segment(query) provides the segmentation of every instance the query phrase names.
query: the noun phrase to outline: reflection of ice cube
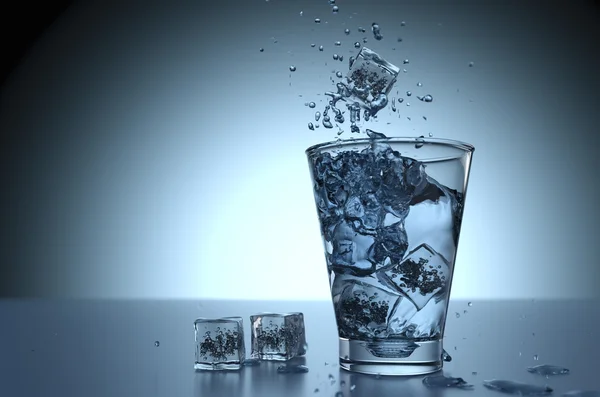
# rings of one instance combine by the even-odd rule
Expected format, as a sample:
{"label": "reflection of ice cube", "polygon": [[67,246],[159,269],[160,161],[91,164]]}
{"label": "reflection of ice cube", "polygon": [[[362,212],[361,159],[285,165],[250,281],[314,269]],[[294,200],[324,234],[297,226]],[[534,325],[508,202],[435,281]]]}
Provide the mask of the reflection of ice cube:
{"label": "reflection of ice cube", "polygon": [[341,337],[355,338],[360,339],[387,336],[387,322],[390,315],[393,311],[400,296],[377,287],[358,281],[351,281],[343,291],[337,303],[335,312],[339,330]]}
{"label": "reflection of ice cube", "polygon": [[243,322],[241,317],[227,317],[225,318],[213,319],[199,318],[194,322],[195,336],[195,363],[194,368],[198,370],[233,370],[240,369],[245,358],[245,353],[243,329]]}
{"label": "reflection of ice cube", "polygon": [[446,259],[426,244],[422,244],[414,250],[410,252],[402,262],[398,264],[392,264],[378,271],[377,276],[382,283],[391,287],[394,287],[409,297],[418,309],[422,309],[433,296],[446,290],[446,286],[449,282],[450,274],[450,268]]}
{"label": "reflection of ice cube", "polygon": [[331,269],[340,273],[350,273],[358,275],[365,275],[374,272],[374,265],[371,261],[370,254],[370,249],[374,242],[374,237],[365,235],[356,232],[347,222],[342,221],[335,228],[332,241],[333,251],[329,257]]}
{"label": "reflection of ice cube", "polygon": [[306,352],[304,348],[305,341],[304,320],[302,313],[263,313],[250,316],[252,334],[251,337],[251,357],[256,359],[281,361],[290,359],[297,356],[302,355]]}
{"label": "reflection of ice cube", "polygon": [[408,250],[413,250],[422,244],[426,244],[432,247],[452,264],[453,262],[456,250],[456,244],[454,240],[454,218],[452,210],[452,204],[448,196],[440,196],[437,202],[426,200],[414,205],[410,205],[410,210],[404,222],[404,226],[408,232]]}
{"label": "reflection of ice cube", "polygon": [[370,106],[369,102],[376,98],[381,94],[388,95],[395,81],[400,69],[379,56],[378,54],[367,48],[363,47],[351,64],[347,77],[351,81],[349,87],[352,94],[350,98],[346,99],[350,102],[356,102],[369,108]]}

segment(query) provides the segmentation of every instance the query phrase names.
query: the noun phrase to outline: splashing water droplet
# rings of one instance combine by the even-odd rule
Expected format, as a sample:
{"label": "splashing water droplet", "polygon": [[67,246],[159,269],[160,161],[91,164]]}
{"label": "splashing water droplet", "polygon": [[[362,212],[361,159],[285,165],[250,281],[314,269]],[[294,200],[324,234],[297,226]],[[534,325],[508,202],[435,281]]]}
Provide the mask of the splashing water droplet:
{"label": "splashing water droplet", "polygon": [[264,48],[260,48],[259,50],[260,52],[264,52]]}
{"label": "splashing water droplet", "polygon": [[401,42],[404,40],[400,37],[398,37],[397,40],[397,42]]}
{"label": "splashing water droplet", "polygon": [[336,46],[341,46],[341,42],[339,41],[337,41],[333,44]]}
{"label": "splashing water droplet", "polygon": [[340,386],[345,386],[346,384],[345,380],[341,380],[340,382]]}
{"label": "splashing water droplet", "polygon": [[158,340],[154,342],[154,346],[157,347],[161,346],[160,345],[160,340],[159,342]]}
{"label": "splashing water droplet", "polygon": [[315,102],[312,102],[308,103],[309,108],[315,108],[316,106]]}
{"label": "splashing water droplet", "polygon": [[429,94],[424,96],[418,97],[418,99],[424,102],[431,102],[433,101],[433,97]]}
{"label": "splashing water droplet", "polygon": [[344,397],[344,393],[342,391],[338,391],[335,395],[334,397]]}
{"label": "splashing water droplet", "polygon": [[472,375],[476,375],[479,373],[477,371],[473,371],[472,374]]}
{"label": "splashing water droplet", "polygon": [[474,66],[474,62],[469,62],[469,65],[467,66],[472,67]]}
{"label": "splashing water droplet", "polygon": [[296,71],[296,67],[292,65],[289,67],[289,69],[291,72],[295,72]]}
{"label": "splashing water droplet", "polygon": [[324,49],[325,48],[321,45],[320,47],[319,45],[319,51],[323,51]]}
{"label": "splashing water droplet", "polygon": [[411,91],[407,91],[406,94],[407,96],[411,96],[412,94],[412,92]]}
{"label": "splashing water droplet", "polygon": [[321,114],[318,110],[315,114],[315,121],[318,122],[321,116]]}
{"label": "splashing water droplet", "polygon": [[337,53],[336,55],[335,52],[332,56],[333,60],[338,60],[339,57]]}
{"label": "splashing water droplet", "polygon": [[300,11],[299,15],[300,13],[300,16],[303,16],[303,11]]}
{"label": "splashing water droplet", "polygon": [[537,361],[539,360],[539,357],[536,353],[533,357],[534,360]]}
{"label": "splashing water droplet", "polygon": [[319,388],[315,388],[314,391],[314,393],[319,393]]}
{"label": "splashing water droplet", "polygon": [[433,134],[431,132],[427,135],[429,135],[429,137],[433,137]]}
{"label": "splashing water droplet", "polygon": [[312,122],[309,122],[308,125],[309,130],[314,130],[314,126]]}
{"label": "splashing water droplet", "polygon": [[354,391],[356,389],[356,385],[354,384],[350,386],[350,391]]}
{"label": "splashing water droplet", "polygon": [[468,302],[468,306],[471,307],[472,307],[473,303],[472,305],[472,302]]}
{"label": "splashing water droplet", "polygon": [[344,32],[347,36],[348,35],[350,34],[350,29],[345,29]]}
{"label": "splashing water droplet", "polygon": [[358,30],[360,33],[365,33],[366,31],[366,29],[362,27],[359,27]]}
{"label": "splashing water droplet", "polygon": [[311,43],[311,45],[309,45],[313,48],[317,45],[315,43]]}
{"label": "splashing water droplet", "polygon": [[406,25],[406,22],[405,21],[401,21],[400,27],[401,25],[402,27]]}
{"label": "splashing water droplet", "polygon": [[409,59],[404,59],[403,62],[403,64],[409,64]]}
{"label": "splashing water droplet", "polygon": [[331,5],[335,4],[336,1],[334,0],[329,0],[329,2]]}
{"label": "splashing water droplet", "polygon": [[332,11],[334,14],[338,13],[339,9],[339,7],[338,6],[334,6],[332,7]]}
{"label": "splashing water droplet", "polygon": [[[424,136],[421,136],[414,141],[416,141],[415,148],[418,149],[424,146]],[[457,317],[461,317],[460,316],[457,312]]]}
{"label": "splashing water droplet", "polygon": [[358,49],[358,48],[362,47],[361,46],[360,42],[355,42],[354,45],[354,47]]}
{"label": "splashing water droplet", "polygon": [[330,375],[329,373],[328,378],[331,383],[331,384],[335,383],[335,378],[331,373]]}
{"label": "splashing water droplet", "polygon": [[343,77],[343,75],[341,71],[337,71],[336,73],[336,77],[341,78]]}
{"label": "splashing water droplet", "polygon": [[422,83],[421,82],[417,82],[417,86],[420,87],[422,87]]}

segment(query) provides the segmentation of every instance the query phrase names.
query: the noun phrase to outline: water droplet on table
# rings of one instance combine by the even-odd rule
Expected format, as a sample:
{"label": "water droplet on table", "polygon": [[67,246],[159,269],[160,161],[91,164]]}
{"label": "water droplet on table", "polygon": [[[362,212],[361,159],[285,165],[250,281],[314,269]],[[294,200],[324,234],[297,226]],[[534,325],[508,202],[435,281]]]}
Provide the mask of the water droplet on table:
{"label": "water droplet on table", "polygon": [[487,380],[483,382],[484,386],[489,389],[511,394],[518,394],[523,396],[534,395],[548,395],[552,393],[553,389],[547,386],[541,386],[506,380]]}
{"label": "water droplet on table", "polygon": [[526,368],[528,372],[538,374],[544,376],[558,375],[569,374],[570,370],[566,368],[558,366],[552,365],[539,365],[535,366]]}
{"label": "water droplet on table", "polygon": [[298,373],[305,373],[309,372],[309,368],[304,365],[282,365],[277,368],[277,372],[281,374]]}
{"label": "water droplet on table", "polygon": [[435,375],[433,376],[427,376],[421,381],[425,386],[431,388],[453,388],[470,389],[474,387],[473,385],[469,384],[461,378],[448,377],[441,375]]}

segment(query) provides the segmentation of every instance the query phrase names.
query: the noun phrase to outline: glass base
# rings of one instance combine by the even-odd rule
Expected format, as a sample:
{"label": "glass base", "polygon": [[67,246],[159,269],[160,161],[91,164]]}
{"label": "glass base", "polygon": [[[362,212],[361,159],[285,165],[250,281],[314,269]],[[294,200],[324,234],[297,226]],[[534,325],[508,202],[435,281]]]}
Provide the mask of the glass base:
{"label": "glass base", "polygon": [[425,341],[415,341],[403,339],[395,339],[372,341],[364,341],[339,338],[340,368],[353,372],[375,375],[407,376],[428,374],[441,370],[443,366],[442,357],[443,348],[441,340]]}

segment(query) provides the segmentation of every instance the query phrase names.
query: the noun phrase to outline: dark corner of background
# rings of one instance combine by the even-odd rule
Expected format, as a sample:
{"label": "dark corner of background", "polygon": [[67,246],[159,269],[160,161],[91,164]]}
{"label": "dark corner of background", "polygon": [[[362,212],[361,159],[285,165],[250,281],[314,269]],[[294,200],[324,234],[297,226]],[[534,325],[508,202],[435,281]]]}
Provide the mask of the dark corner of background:
{"label": "dark corner of background", "polygon": [[10,2],[2,7],[3,9],[0,15],[0,88],[4,85],[9,76],[27,54],[37,39],[67,8],[73,4],[76,0],[50,0],[42,2],[33,2],[29,1],[19,2]]}

